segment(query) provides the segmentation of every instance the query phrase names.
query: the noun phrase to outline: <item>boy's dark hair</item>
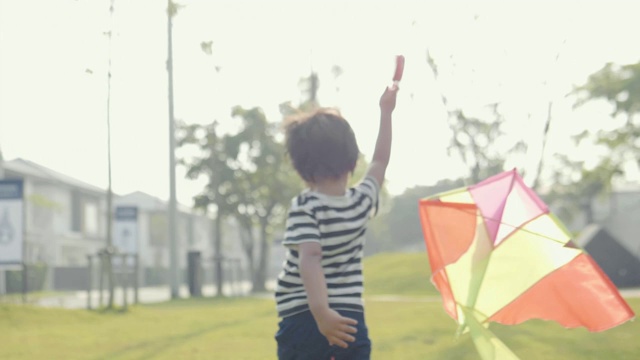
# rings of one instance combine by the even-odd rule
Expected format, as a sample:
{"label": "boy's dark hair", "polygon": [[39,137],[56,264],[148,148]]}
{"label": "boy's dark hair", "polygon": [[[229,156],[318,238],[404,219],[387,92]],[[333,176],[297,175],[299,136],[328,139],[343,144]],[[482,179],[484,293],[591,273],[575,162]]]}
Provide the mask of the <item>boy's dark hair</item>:
{"label": "boy's dark hair", "polygon": [[320,180],[331,179],[336,179],[347,173],[352,172],[355,168],[359,154],[359,150],[354,133],[348,122],[334,109],[321,108],[312,113],[288,119],[285,125],[287,151],[297,172],[305,181],[313,183]]}

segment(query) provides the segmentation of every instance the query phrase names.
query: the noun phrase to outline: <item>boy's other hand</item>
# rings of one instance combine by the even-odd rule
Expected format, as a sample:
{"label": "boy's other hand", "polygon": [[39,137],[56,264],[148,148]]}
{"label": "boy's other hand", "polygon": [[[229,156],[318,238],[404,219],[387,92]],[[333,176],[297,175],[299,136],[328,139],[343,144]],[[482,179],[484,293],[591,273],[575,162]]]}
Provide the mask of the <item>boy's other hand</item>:
{"label": "boy's other hand", "polygon": [[380,108],[382,112],[390,114],[395,109],[397,93],[399,89],[397,84],[396,83],[386,88],[379,101]]}
{"label": "boy's other hand", "polygon": [[326,337],[330,345],[336,345],[346,349],[348,346],[347,342],[351,342],[355,341],[355,337],[349,334],[355,334],[358,330],[353,326],[357,325],[357,321],[353,319],[341,316],[338,312],[332,309],[328,308],[316,317],[316,321],[320,332]]}

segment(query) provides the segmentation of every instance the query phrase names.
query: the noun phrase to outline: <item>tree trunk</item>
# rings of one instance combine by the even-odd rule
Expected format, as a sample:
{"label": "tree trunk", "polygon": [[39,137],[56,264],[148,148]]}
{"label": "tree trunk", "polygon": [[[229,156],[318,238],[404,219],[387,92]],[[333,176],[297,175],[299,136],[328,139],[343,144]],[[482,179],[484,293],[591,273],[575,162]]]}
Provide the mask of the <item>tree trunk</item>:
{"label": "tree trunk", "polygon": [[254,241],[252,229],[250,227],[246,228],[240,227],[239,231],[242,242],[244,252],[246,257],[248,261],[248,273],[250,276],[253,284],[253,279],[255,270],[254,249]]}
{"label": "tree trunk", "polygon": [[215,225],[214,252],[215,279],[216,285],[216,296],[223,296],[223,268],[222,264],[223,258],[221,250],[222,236],[221,226],[222,224],[222,218],[219,212],[216,216]]}
{"label": "tree trunk", "polygon": [[240,239],[242,245],[242,249],[246,258],[247,258],[247,262],[249,278],[253,285],[253,275],[255,267],[255,262],[253,259],[253,251],[254,247],[253,240],[253,234],[250,227],[240,222],[240,226],[238,229],[238,235]]}
{"label": "tree trunk", "polygon": [[591,197],[587,197],[583,202],[583,210],[585,214],[586,219],[586,224],[590,224],[594,223],[594,216],[592,204],[593,199]]}
{"label": "tree trunk", "polygon": [[252,292],[263,292],[267,290],[265,285],[267,277],[268,259],[269,259],[270,249],[268,245],[267,230],[268,220],[265,218],[261,218],[260,223],[260,235],[259,260],[258,265],[255,269],[253,280],[253,285]]}
{"label": "tree trunk", "polygon": [[552,110],[553,102],[550,101],[548,105],[547,117],[545,125],[543,132],[542,145],[540,157],[536,171],[534,179],[532,188],[537,191],[539,190],[540,182],[540,178],[543,166],[544,161],[544,157],[548,136],[550,125],[552,118]]}

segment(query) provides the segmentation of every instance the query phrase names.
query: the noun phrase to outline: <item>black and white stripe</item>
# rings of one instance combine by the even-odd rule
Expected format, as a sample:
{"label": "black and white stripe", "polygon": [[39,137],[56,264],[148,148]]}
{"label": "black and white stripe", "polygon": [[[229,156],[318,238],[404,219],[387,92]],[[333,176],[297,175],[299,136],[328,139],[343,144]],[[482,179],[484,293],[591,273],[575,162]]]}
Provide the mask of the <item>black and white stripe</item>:
{"label": "black and white stripe", "polygon": [[287,248],[287,253],[282,270],[278,277],[275,297],[279,317],[285,317],[308,310],[308,302],[299,271],[299,254],[296,247],[303,242],[320,242],[323,254],[322,265],[327,284],[330,308],[337,309],[363,311],[362,299],[363,285],[362,261],[366,227],[371,216],[377,212],[379,187],[375,179],[367,176],[359,185],[348,190],[344,196],[336,197],[309,191],[305,191],[292,200],[287,220],[283,243]]}

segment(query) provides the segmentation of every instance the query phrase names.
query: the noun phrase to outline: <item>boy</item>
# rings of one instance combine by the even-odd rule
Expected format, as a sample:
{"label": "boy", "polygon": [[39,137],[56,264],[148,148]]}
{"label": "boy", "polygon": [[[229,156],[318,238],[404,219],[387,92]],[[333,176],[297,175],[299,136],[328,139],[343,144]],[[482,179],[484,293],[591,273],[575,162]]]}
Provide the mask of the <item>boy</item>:
{"label": "boy", "polygon": [[276,336],[279,360],[370,359],[371,346],[365,321],[362,298],[363,288],[362,261],[365,229],[369,218],[377,211],[379,190],[390,158],[392,113],[395,107],[398,88],[396,84],[386,89],[380,99],[381,119],[375,150],[369,169],[359,185],[347,190],[347,183],[355,167],[359,152],[354,133],[347,121],[334,111],[322,109],[307,117],[293,120],[286,125],[286,147],[295,169],[309,187],[291,201],[283,244],[287,247],[287,256],[278,279],[275,296],[280,324]]}

